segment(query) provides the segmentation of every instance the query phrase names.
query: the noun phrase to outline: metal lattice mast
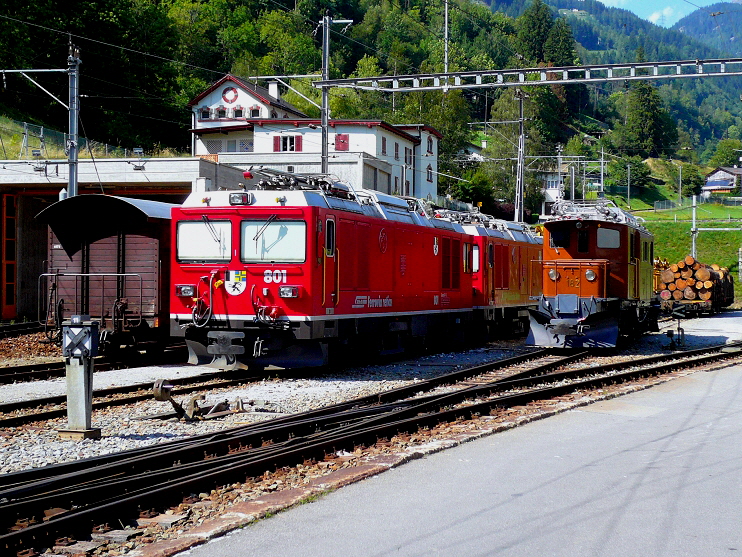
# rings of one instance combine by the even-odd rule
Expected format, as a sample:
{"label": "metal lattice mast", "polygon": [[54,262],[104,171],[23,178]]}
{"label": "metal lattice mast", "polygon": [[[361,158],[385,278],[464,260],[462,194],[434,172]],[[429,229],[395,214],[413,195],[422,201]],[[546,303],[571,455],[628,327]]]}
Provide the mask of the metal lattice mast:
{"label": "metal lattice mast", "polygon": [[[329,87],[322,87],[321,127],[322,131],[321,160],[321,172],[326,175],[329,171],[329,103]],[[334,23],[339,23],[349,25],[354,22],[351,20],[333,20],[327,13],[322,19],[323,33],[322,64],[322,79],[325,83],[329,78],[330,36],[330,25]]]}

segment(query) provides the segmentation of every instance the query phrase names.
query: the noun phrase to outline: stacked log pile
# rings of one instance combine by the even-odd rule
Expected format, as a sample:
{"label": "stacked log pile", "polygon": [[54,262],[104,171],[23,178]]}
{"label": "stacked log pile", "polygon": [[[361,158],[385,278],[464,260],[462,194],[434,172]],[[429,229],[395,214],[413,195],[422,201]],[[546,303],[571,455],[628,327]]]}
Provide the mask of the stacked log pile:
{"label": "stacked log pile", "polygon": [[730,305],[734,300],[734,280],[728,269],[715,264],[708,265],[697,261],[690,255],[675,263],[671,264],[655,261],[656,284],[660,299],[664,300],[687,301],[700,301],[709,302],[714,307],[720,308]]}

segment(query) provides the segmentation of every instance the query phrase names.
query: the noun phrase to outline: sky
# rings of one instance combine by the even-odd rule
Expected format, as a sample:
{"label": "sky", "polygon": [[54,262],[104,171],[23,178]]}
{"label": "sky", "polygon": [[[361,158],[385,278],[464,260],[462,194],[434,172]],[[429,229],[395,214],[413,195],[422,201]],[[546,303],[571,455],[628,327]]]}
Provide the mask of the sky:
{"label": "sky", "polygon": [[666,27],[670,27],[679,20],[700,8],[704,8],[723,0],[599,0],[607,6],[625,9],[632,12],[641,18],[646,19],[658,25]]}

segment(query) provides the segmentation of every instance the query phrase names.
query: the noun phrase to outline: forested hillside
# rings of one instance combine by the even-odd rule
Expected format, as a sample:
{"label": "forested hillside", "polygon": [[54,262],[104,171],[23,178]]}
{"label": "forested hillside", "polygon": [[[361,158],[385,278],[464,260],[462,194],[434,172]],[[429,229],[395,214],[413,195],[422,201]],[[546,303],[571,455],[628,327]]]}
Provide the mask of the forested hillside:
{"label": "forested hillside", "polygon": [[[211,0],[203,3],[192,0],[84,0],[68,3],[38,0],[29,11],[27,2],[6,0],[0,19],[0,66],[5,69],[65,68],[69,40],[81,48],[81,134],[98,141],[129,146],[186,148],[190,141],[188,101],[227,71],[243,77],[274,75],[318,74],[321,63],[321,32],[317,26],[326,9],[334,17],[354,20],[349,27],[334,26],[331,41],[331,77],[443,72],[444,48],[444,6],[439,0]],[[525,105],[528,155],[550,157],[561,144],[565,153],[594,158],[602,151],[612,157],[616,172],[611,179],[620,185],[622,168],[632,164],[632,188],[649,184],[649,173],[641,169],[645,157],[676,157],[693,163],[713,156],[719,139],[738,140],[742,137],[742,119],[736,81],[726,80],[690,80],[658,86],[645,82],[587,87],[583,85],[528,87]],[[552,7],[539,0],[517,0],[489,5],[467,0],[449,1],[449,66],[451,71],[648,60],[671,60],[719,56],[719,52],[678,31],[661,29],[622,10],[591,0],[557,0]],[[468,178],[468,182],[442,179],[443,188],[463,199],[512,199],[516,128],[511,123],[519,111],[513,90],[492,90],[386,94],[334,89],[331,94],[332,117],[381,118],[394,123],[423,122],[437,127],[444,135],[440,155],[442,172]],[[67,111],[20,74],[6,74],[0,94],[0,114],[65,130]],[[487,154],[494,162],[465,166],[458,155],[485,130],[483,123],[489,121]],[[65,74],[33,74],[33,79],[60,98],[67,99]],[[293,78],[290,84],[304,95],[318,101],[319,93],[307,79]],[[317,109],[298,94],[286,90],[286,98],[310,115],[317,115]],[[529,178],[529,204],[536,206],[539,196],[536,178]],[[683,176],[699,175],[697,167],[689,167]],[[532,163],[531,170],[549,163],[546,159]]]}
{"label": "forested hillside", "polygon": [[709,46],[716,49],[725,56],[736,57],[742,56],[742,2],[720,2],[695,11],[677,22],[672,28]]}

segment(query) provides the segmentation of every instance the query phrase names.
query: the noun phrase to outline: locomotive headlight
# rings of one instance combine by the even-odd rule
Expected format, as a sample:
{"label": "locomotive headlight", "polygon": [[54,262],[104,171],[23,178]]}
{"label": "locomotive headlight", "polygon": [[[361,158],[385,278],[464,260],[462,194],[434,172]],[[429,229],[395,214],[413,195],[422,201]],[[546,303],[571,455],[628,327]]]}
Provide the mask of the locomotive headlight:
{"label": "locomotive headlight", "polygon": [[597,275],[594,270],[588,269],[585,273],[585,278],[589,281],[595,281],[597,277]]}
{"label": "locomotive headlight", "polygon": [[556,281],[559,277],[560,276],[558,271],[555,269],[551,269],[548,274],[549,278],[553,281]]}
{"label": "locomotive headlight", "polygon": [[299,298],[299,286],[287,286],[283,285],[279,287],[278,292],[280,298]]}
{"label": "locomotive headlight", "polygon": [[253,198],[252,193],[244,192],[237,193],[229,193],[229,201],[230,205],[249,205],[253,202]]}
{"label": "locomotive headlight", "polygon": [[175,285],[175,291],[177,296],[187,297],[191,297],[191,298],[195,296],[195,285]]}

